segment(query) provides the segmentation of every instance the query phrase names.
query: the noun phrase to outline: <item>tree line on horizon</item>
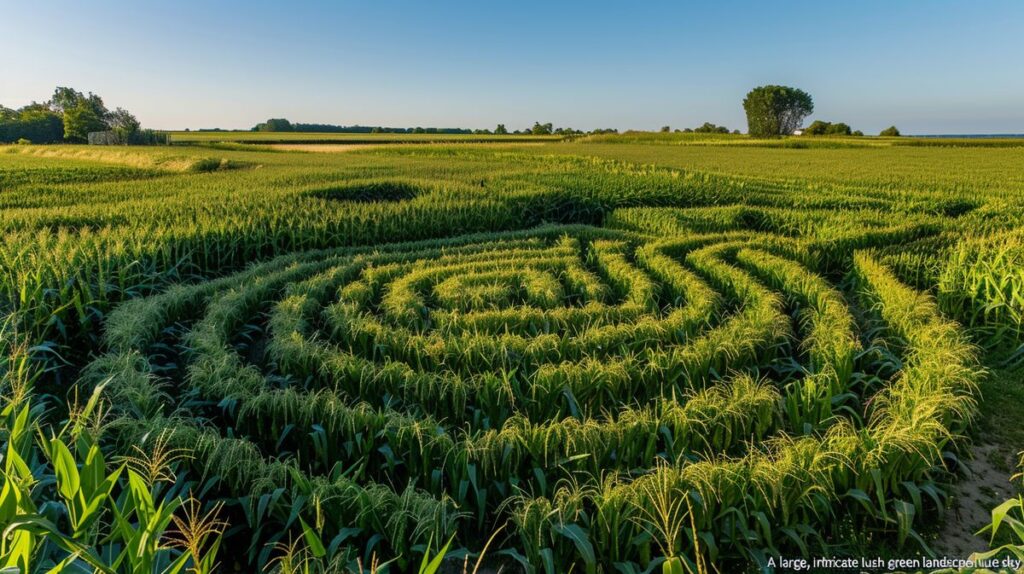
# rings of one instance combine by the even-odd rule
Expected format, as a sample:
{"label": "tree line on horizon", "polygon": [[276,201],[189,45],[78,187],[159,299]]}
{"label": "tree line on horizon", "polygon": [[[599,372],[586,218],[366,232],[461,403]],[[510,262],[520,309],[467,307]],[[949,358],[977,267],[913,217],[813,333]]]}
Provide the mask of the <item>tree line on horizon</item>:
{"label": "tree line on horizon", "polygon": [[[545,123],[535,122],[533,126],[518,130],[509,131],[505,124],[499,124],[493,129],[446,128],[428,127],[394,127],[354,125],[347,126],[328,124],[291,122],[284,118],[271,118],[252,127],[249,131],[258,132],[338,133],[391,134],[464,134],[487,135],[577,135],[619,133],[617,128],[599,128],[588,132],[567,127],[554,127],[553,123]],[[224,131],[219,129],[201,129],[197,131]]]}
{"label": "tree line on horizon", "polygon": [[[109,110],[100,96],[91,92],[86,94],[69,87],[58,86],[49,100],[41,103],[35,101],[16,110],[0,105],[0,143],[85,143],[92,132],[109,132],[108,143],[161,143],[161,134],[150,130],[143,130],[134,115],[120,107]],[[748,134],[753,137],[776,137],[792,135],[799,130],[804,119],[814,111],[813,99],[806,91],[786,86],[768,85],[756,87],[742,100],[748,123]],[[492,129],[420,127],[348,126],[313,123],[293,123],[283,118],[271,118],[252,127],[250,131],[265,132],[431,134],[520,135],[547,135],[576,136],[592,134],[618,134],[619,129],[604,128],[585,131],[537,122],[531,127],[509,131],[503,123]],[[845,123],[817,120],[801,130],[804,135],[827,136],[860,136],[864,134]],[[673,130],[678,133],[730,134],[728,127],[706,122],[699,127]],[[900,132],[894,125],[878,134],[884,137],[900,136]],[[663,126],[660,131],[665,134],[671,131],[669,126]],[[198,131],[224,131],[219,129],[202,129]]]}
{"label": "tree line on horizon", "polygon": [[[813,112],[813,101],[810,95],[800,89],[783,86],[762,86],[751,90],[743,102],[748,122],[748,134],[754,137],[777,137],[795,134],[799,129],[803,135],[830,136],[864,136],[862,131],[853,129],[846,123],[817,120],[801,130],[804,119]],[[251,128],[255,132],[357,133],[374,134],[465,134],[488,135],[556,135],[571,136],[620,133],[617,129],[595,129],[588,132],[571,128],[555,128],[552,123],[535,122],[532,127],[521,130],[509,131],[504,124],[498,124],[495,129],[441,128],[427,127],[404,128],[358,125],[348,126],[308,123],[293,123],[283,118],[272,118]],[[739,130],[706,122],[695,128],[673,129],[666,125],[660,129],[660,133],[741,134]],[[879,136],[899,136],[900,132],[894,125],[880,132]]]}

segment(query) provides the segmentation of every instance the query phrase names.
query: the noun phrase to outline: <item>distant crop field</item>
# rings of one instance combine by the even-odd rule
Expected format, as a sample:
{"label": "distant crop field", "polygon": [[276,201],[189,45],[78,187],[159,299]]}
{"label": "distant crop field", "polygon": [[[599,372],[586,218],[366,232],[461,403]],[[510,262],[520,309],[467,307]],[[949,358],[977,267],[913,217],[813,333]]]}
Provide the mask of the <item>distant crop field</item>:
{"label": "distant crop field", "polygon": [[[301,153],[255,145],[151,147],[11,146],[0,148],[0,296],[6,353],[3,374],[9,400],[0,423],[21,429],[28,414],[24,364],[40,368],[33,384],[51,397],[75,388],[99,401],[102,416],[73,427],[79,447],[95,443],[111,461],[128,460],[136,491],[189,492],[227,524],[219,555],[242,571],[264,571],[283,543],[308,544],[323,570],[375,556],[409,572],[442,544],[478,554],[492,536],[490,561],[529,572],[646,572],[674,559],[692,572],[770,571],[768,558],[842,553],[916,555],[924,544],[951,555],[940,516],[950,517],[958,477],[971,475],[971,433],[1020,441],[1024,402],[1024,147],[757,146],[744,137],[624,136],[531,145],[494,145],[478,136],[380,135],[390,142],[453,137],[459,145],[386,145],[344,153]],[[189,132],[193,143],[297,143],[278,134]],[[20,457],[45,467],[30,441],[19,440]],[[324,134],[322,141],[364,143],[368,136]],[[969,538],[981,526],[958,524],[959,536]],[[41,487],[18,500],[39,500]]]}
{"label": "distant crop field", "polygon": [[741,146],[800,149],[816,149],[911,146],[916,147],[1024,147],[1024,137],[916,137],[912,136],[894,137],[862,136],[793,136],[772,139],[760,139],[741,134],[692,133],[626,132],[621,134],[598,134],[585,136],[576,140],[582,143],[667,145],[672,146]]}
{"label": "distant crop field", "polygon": [[562,136],[450,134],[389,134],[323,133],[298,132],[206,131],[170,131],[171,143],[206,143],[225,142],[258,143],[324,143],[347,144],[404,143],[460,143],[549,142],[562,140]]}

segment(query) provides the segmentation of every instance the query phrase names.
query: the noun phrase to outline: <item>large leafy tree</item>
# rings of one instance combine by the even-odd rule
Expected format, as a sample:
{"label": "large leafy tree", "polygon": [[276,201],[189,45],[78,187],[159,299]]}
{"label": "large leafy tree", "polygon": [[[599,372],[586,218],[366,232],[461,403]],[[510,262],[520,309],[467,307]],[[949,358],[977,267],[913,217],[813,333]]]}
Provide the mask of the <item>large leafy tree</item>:
{"label": "large leafy tree", "polygon": [[109,128],[107,120],[110,113],[107,109],[101,97],[92,93],[84,94],[72,88],[58,86],[47,106],[56,113],[62,114],[64,125],[64,136],[67,141],[82,142],[87,141],[88,133],[92,131],[103,131]]}
{"label": "large leafy tree", "polygon": [[49,103],[49,108],[58,113],[64,113],[77,107],[85,106],[90,108],[94,114],[104,120],[109,112],[106,107],[101,97],[92,93],[84,94],[78,91],[68,87],[57,87]]}
{"label": "large leafy tree", "polygon": [[809,94],[800,89],[784,86],[769,85],[755,88],[749,92],[743,102],[748,122],[748,133],[755,137],[771,137],[792,134],[802,123],[805,117],[813,112],[813,100]]}
{"label": "large leafy tree", "polygon": [[82,101],[73,107],[65,110],[63,115],[64,127],[64,136],[66,140],[74,142],[87,142],[89,132],[100,131],[105,131],[108,127],[104,120],[88,102]]}

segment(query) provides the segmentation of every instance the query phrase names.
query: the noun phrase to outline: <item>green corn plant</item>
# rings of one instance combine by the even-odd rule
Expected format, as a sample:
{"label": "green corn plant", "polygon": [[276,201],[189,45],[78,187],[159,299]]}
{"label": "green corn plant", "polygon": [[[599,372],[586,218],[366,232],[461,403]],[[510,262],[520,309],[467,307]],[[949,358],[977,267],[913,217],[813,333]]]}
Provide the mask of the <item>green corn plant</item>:
{"label": "green corn plant", "polygon": [[[193,455],[179,467],[203,479],[205,500],[239,501],[239,536],[251,544],[249,568],[270,560],[271,546],[300,531],[303,519],[336,537],[321,544],[333,563],[302,534],[289,569],[345,567],[384,548],[412,571],[424,547],[433,562],[432,542],[474,540],[506,519],[515,525],[504,550],[541,571],[692,571],[722,563],[722,572],[757,564],[765,549],[811,554],[848,518],[908,543],[931,505],[943,457],[971,422],[977,370],[962,331],[938,311],[967,321],[976,336],[1007,341],[1013,334],[1014,227],[1021,225],[1012,150],[971,157],[970,177],[950,174],[945,163],[900,153],[900,177],[837,153],[827,161],[805,149],[798,169],[779,170],[791,160],[777,155],[770,170],[757,148],[704,145],[679,169],[679,147],[596,145],[577,156],[526,149],[412,146],[324,157],[243,149],[178,148],[173,159],[143,148],[128,155],[67,147],[1,154],[0,313],[18,312],[18,324],[50,366],[47,383],[63,383],[89,361],[79,388],[102,387],[117,418],[97,456],[72,428],[33,441],[44,421],[34,405],[11,454],[9,507],[38,511],[69,541],[63,549],[41,521],[11,531],[23,556],[51,555],[45,566],[98,569],[120,555],[114,535],[136,539],[139,529],[164,526],[168,548],[135,545],[157,571],[191,553],[190,567],[214,569],[217,540],[191,502],[179,505],[165,524],[170,487],[142,465],[128,464],[109,491],[84,476],[159,436]],[[1012,240],[996,250],[936,264],[938,249],[957,246],[964,232]],[[862,249],[915,250],[893,273]],[[887,366],[858,358],[858,341],[875,339],[893,360]],[[691,507],[673,509],[662,492],[681,494]],[[71,544],[76,536],[100,548],[95,557]],[[603,228],[558,224],[529,229],[544,221],[603,224]],[[656,519],[684,515],[679,532]],[[98,520],[88,508],[106,492]],[[627,154],[631,161],[582,156]],[[936,288],[938,304],[919,292]],[[899,284],[906,270],[915,290]]]}
{"label": "green corn plant", "polygon": [[[21,398],[7,403],[2,414],[4,446],[3,463],[3,483],[0,487],[0,564],[26,572],[74,572],[86,569],[104,573],[141,572],[176,574],[187,568],[196,573],[212,572],[219,538],[219,527],[207,527],[201,536],[194,538],[195,522],[172,515],[181,502],[175,498],[155,502],[152,486],[123,464],[110,469],[95,439],[91,423],[99,414],[104,385],[99,385],[82,408],[71,408],[71,418],[47,438],[39,419],[43,413],[32,410],[31,395],[26,391],[12,396]],[[176,520],[180,531],[192,541],[183,551],[174,551],[165,541],[171,520]],[[4,371],[4,386],[31,385],[31,380],[16,380],[27,375],[26,371]],[[40,492],[37,484],[53,484],[54,496],[43,504],[38,503]]]}
{"label": "green corn plant", "polygon": [[1021,270],[1024,257],[1019,230],[969,238],[960,242],[951,249],[938,279],[938,303],[942,308],[974,329],[986,346],[1012,352],[1024,342],[1024,275]]}

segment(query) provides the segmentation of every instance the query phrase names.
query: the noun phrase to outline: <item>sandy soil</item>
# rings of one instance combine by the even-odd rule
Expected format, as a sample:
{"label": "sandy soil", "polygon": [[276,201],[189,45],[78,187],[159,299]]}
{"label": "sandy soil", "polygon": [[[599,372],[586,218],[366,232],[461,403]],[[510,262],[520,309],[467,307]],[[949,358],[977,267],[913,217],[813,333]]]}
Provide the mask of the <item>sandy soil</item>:
{"label": "sandy soil", "polygon": [[940,556],[965,558],[974,553],[988,550],[987,538],[973,535],[991,521],[991,510],[998,505],[1016,494],[1015,488],[1009,480],[1013,472],[1005,470],[1014,468],[1017,460],[1014,454],[992,444],[978,444],[973,447],[973,460],[964,461],[968,474],[956,485],[954,505],[947,513],[945,522],[937,540],[933,544],[933,549]]}

